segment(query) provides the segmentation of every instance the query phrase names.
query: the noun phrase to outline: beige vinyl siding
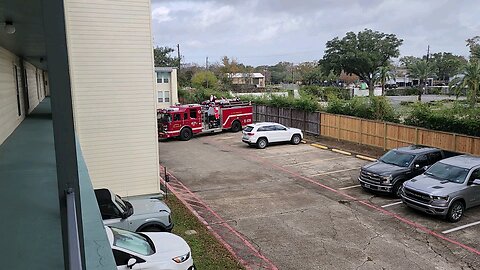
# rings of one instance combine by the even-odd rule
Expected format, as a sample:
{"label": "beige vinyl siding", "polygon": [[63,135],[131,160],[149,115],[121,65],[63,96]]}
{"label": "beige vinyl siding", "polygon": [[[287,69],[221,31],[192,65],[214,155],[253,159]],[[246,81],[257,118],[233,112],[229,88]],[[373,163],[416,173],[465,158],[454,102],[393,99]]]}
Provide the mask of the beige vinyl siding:
{"label": "beige vinyl siding", "polygon": [[66,0],[67,39],[76,130],[86,163],[95,188],[106,187],[124,196],[159,193],[158,146],[156,124],[152,45],[150,9],[150,0],[115,0],[108,1],[86,0]]}
{"label": "beige vinyl siding", "polygon": [[[5,140],[15,129],[21,122],[25,116],[23,101],[23,90],[21,82],[22,78],[19,59],[15,55],[0,47],[0,144],[2,144]],[[21,116],[18,115],[17,93],[15,77],[14,65],[17,65],[18,69],[18,79],[20,96]]]}

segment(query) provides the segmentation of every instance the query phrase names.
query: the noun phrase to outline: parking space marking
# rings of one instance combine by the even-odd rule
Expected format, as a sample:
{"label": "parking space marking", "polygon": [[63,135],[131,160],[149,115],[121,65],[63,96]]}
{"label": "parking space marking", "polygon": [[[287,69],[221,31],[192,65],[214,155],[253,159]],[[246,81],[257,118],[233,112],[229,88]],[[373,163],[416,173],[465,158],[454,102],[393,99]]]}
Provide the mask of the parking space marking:
{"label": "parking space marking", "polygon": [[227,137],[221,137],[217,139],[219,140],[226,140],[231,139],[237,137],[235,136],[231,136]]}
{"label": "parking space marking", "polygon": [[355,185],[344,187],[338,189],[340,190],[345,190],[354,188],[361,187],[361,185],[357,184],[359,185]]}
{"label": "parking space marking", "polygon": [[400,204],[402,204],[402,201],[399,201],[385,205],[384,205],[380,207],[384,208]]}
{"label": "parking space marking", "polygon": [[345,157],[337,157],[335,158],[320,159],[316,159],[308,161],[300,162],[284,165],[285,166],[293,166],[306,164],[319,161],[327,161],[341,159]]}
{"label": "parking space marking", "polygon": [[480,221],[476,221],[478,222],[475,222],[464,225],[454,228],[441,232],[444,234],[446,234],[460,230],[480,224]]}
{"label": "parking space marking", "polygon": [[283,154],[276,155],[262,156],[264,158],[281,157],[293,155],[302,154],[306,154],[315,152],[317,151],[313,151],[309,150],[309,151],[300,152],[296,152]]}
{"label": "parking space marking", "polygon": [[329,174],[342,172],[354,170],[358,170],[360,168],[352,168],[348,169],[345,169],[333,171],[329,171],[316,174],[310,175],[310,177],[325,175],[328,175]]}

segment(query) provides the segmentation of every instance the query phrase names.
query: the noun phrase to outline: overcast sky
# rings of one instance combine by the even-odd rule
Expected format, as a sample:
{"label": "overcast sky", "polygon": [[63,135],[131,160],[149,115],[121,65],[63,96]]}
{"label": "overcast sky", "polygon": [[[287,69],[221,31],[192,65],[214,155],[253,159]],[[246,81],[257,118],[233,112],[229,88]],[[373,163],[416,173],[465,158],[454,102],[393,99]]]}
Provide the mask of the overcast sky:
{"label": "overcast sky", "polygon": [[174,47],[179,44],[184,62],[204,64],[207,56],[210,62],[218,62],[222,56],[234,57],[243,63],[255,66],[266,64],[271,65],[281,61],[288,61],[296,63],[321,59],[324,52],[326,42],[337,36],[343,37],[347,31],[357,32],[366,28],[388,33],[393,33],[405,41],[400,48],[401,54],[419,56],[426,54],[427,44],[435,52],[445,51],[466,56],[469,54],[464,40],[480,34],[480,3],[476,0],[251,0],[197,1],[152,0],[152,20],[154,45]]}

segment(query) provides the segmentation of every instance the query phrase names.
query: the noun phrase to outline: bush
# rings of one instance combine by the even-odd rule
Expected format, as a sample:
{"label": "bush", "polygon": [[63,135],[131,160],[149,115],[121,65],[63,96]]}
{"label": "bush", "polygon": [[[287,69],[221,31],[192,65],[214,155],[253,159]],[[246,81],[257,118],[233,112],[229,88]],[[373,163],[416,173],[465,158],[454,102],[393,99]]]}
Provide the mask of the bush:
{"label": "bush", "polygon": [[180,89],[178,92],[179,98],[181,103],[200,103],[209,99],[212,94],[218,98],[224,97],[227,98],[232,98],[232,97],[229,92],[206,88],[201,88],[190,90]]}
{"label": "bush", "polygon": [[410,88],[394,89],[386,89],[385,95],[390,96],[413,96],[418,95],[419,88],[414,88],[408,87]]}
{"label": "bush", "polygon": [[340,114],[354,116],[362,118],[387,121],[392,122],[399,122],[399,119],[392,106],[388,100],[384,97],[374,97],[370,98],[364,97],[355,97],[350,100],[343,100],[336,98],[330,99],[327,109],[327,112],[336,114]]}
{"label": "bush", "polygon": [[310,85],[308,86],[304,86],[299,90],[302,92],[307,94],[318,98],[324,101],[328,101],[330,97],[335,97],[341,99],[350,99],[350,90],[348,89],[337,87],[323,87],[314,85]]}
{"label": "bush", "polygon": [[455,103],[452,108],[437,108],[433,107],[428,104],[416,103],[418,104],[413,105],[413,109],[405,119],[405,124],[435,130],[460,133],[473,136],[480,136],[480,108],[470,108],[466,105],[461,103]]}
{"label": "bush", "polygon": [[291,108],[308,111],[312,112],[321,109],[315,97],[308,95],[303,95],[298,99],[291,97],[287,97],[276,95],[270,95],[265,97],[249,96],[240,96],[241,100],[251,101],[252,103],[260,105],[265,105],[273,107]]}

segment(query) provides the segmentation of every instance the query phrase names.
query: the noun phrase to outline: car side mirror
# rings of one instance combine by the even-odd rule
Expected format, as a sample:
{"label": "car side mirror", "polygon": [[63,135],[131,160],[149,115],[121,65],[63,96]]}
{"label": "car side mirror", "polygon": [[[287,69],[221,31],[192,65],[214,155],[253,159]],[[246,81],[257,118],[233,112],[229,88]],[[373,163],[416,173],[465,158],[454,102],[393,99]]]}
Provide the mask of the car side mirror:
{"label": "car side mirror", "polygon": [[473,180],[472,184],[476,185],[480,185],[480,179],[477,179]]}
{"label": "car side mirror", "polygon": [[415,169],[419,169],[420,167],[420,165],[419,164],[415,164],[414,167]]}
{"label": "car side mirror", "polygon": [[130,269],[134,269],[132,268],[137,264],[137,260],[134,258],[130,258],[127,263],[127,267]]}

